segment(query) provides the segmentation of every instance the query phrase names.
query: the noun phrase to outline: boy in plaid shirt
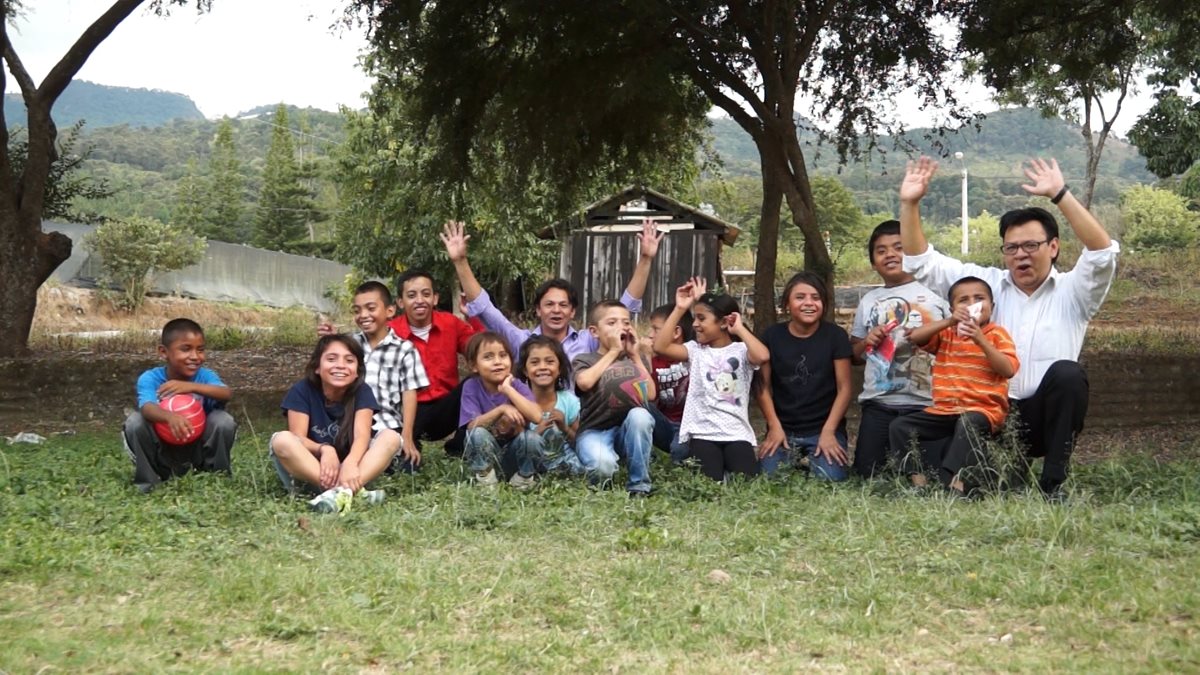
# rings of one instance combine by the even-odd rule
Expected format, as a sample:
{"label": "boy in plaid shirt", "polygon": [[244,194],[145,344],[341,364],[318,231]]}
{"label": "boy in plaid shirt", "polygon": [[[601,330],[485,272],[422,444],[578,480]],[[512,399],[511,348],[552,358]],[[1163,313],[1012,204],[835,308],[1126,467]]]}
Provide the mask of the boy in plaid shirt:
{"label": "boy in plaid shirt", "polygon": [[[380,407],[373,417],[372,432],[388,429],[396,430],[401,436],[401,448],[394,462],[400,462],[399,469],[413,471],[420,462],[421,457],[413,436],[417,406],[417,390],[429,385],[427,374],[415,347],[408,341],[399,338],[388,324],[395,312],[392,295],[386,285],[376,281],[368,281],[355,288],[352,308],[359,331],[352,336],[364,350],[365,380],[375,395]],[[324,324],[317,331],[321,334],[333,333],[332,325]]]}

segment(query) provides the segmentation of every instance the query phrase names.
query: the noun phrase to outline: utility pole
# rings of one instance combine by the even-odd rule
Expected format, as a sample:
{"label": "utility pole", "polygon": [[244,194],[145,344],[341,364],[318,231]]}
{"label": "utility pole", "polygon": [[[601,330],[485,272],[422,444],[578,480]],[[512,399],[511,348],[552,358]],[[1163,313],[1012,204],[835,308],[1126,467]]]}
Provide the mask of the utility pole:
{"label": "utility pole", "polygon": [[961,188],[961,228],[962,232],[961,245],[961,252],[964,256],[969,253],[968,232],[968,170],[964,160],[964,155],[961,151],[957,151],[954,156],[959,161],[961,168],[962,183]]}

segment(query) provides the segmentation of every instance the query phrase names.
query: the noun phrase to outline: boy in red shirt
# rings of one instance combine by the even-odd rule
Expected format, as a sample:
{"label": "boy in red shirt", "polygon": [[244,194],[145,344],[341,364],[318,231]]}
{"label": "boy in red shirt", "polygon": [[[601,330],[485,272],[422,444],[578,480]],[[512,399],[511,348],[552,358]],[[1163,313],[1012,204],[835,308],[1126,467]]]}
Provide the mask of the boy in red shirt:
{"label": "boy in red shirt", "polygon": [[[679,431],[689,385],[689,363],[672,361],[655,353],[652,357],[652,373],[656,379],[658,396],[653,406],[647,406],[655,420],[653,438],[655,447],[668,452],[672,461],[677,464],[682,463],[688,452],[687,445],[679,442]],[[673,344],[681,344],[694,339],[693,320],[691,313],[686,311],[675,327],[672,340]],[[651,341],[657,337],[674,308],[674,303],[655,308],[650,316],[651,330],[649,336]]]}
{"label": "boy in red shirt", "polygon": [[412,342],[420,356],[430,383],[417,392],[418,405],[413,434],[418,446],[422,439],[434,441],[456,434],[444,447],[448,454],[461,455],[462,439],[458,429],[461,389],[459,378],[458,355],[465,355],[467,343],[473,335],[485,329],[476,319],[469,323],[449,312],[438,310],[439,294],[435,291],[431,274],[423,270],[407,270],[397,280],[397,303],[402,313],[388,324],[400,338]]}

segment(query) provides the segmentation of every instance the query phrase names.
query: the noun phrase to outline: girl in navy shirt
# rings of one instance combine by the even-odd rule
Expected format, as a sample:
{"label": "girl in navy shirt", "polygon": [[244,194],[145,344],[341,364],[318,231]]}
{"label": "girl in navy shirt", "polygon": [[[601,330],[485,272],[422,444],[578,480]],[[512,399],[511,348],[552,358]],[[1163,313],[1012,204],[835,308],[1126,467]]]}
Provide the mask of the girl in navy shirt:
{"label": "girl in navy shirt", "polygon": [[321,337],[306,366],[305,378],[292,386],[283,399],[282,407],[287,418],[287,430],[278,432],[271,437],[270,448],[284,486],[291,492],[295,478],[327,491],[312,502],[315,509],[327,511],[338,491],[354,494],[372,503],[381,501],[382,490],[366,491],[363,486],[384,471],[400,447],[399,433],[385,429],[372,438],[372,416],[379,406],[370,388],[363,383],[364,370],[362,349],[354,339],[340,334]]}

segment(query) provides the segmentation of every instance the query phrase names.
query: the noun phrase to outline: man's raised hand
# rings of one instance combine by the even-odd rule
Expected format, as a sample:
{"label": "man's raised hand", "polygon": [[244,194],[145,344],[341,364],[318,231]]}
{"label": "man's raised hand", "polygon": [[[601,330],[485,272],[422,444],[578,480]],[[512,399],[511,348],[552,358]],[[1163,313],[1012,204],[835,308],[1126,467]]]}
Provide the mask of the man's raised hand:
{"label": "man's raised hand", "polygon": [[1032,184],[1022,184],[1022,188],[1030,194],[1053,198],[1065,187],[1065,180],[1056,161],[1053,157],[1047,162],[1039,158],[1032,158],[1023,169],[1024,173]]}
{"label": "man's raised hand", "polygon": [[657,224],[653,219],[645,218],[642,224],[642,231],[637,234],[639,242],[639,250],[641,257],[653,259],[656,256],[662,239],[666,236],[666,232],[659,233],[657,229]]}
{"label": "man's raised hand", "polygon": [[460,221],[447,221],[443,227],[443,231],[440,236],[449,258],[451,262],[457,262],[466,259],[467,255],[467,242],[470,238],[470,235],[465,235],[464,224]]}
{"label": "man's raised hand", "polygon": [[930,180],[938,168],[938,163],[927,156],[921,156],[918,160],[907,163],[905,176],[900,187],[899,197],[902,202],[917,202],[924,197],[928,190]]}

